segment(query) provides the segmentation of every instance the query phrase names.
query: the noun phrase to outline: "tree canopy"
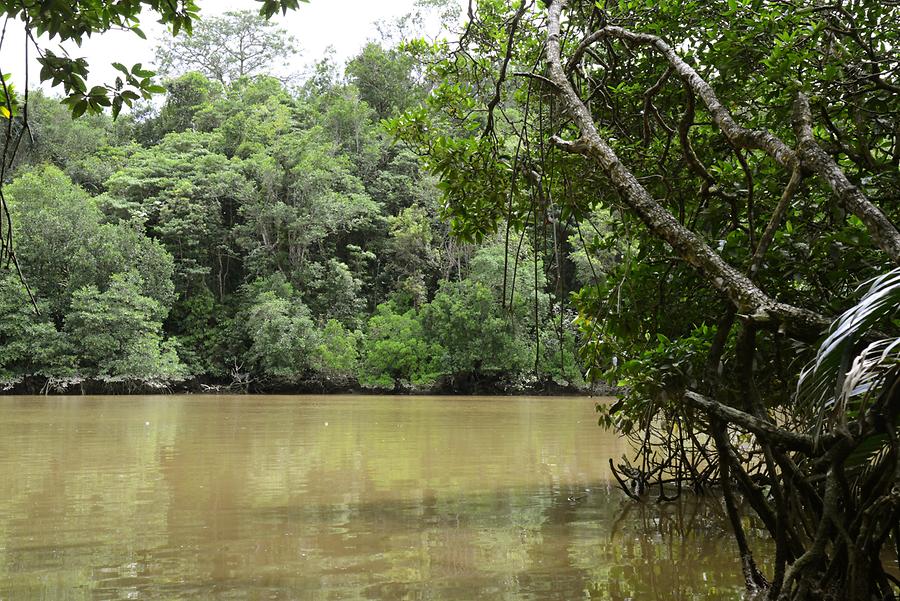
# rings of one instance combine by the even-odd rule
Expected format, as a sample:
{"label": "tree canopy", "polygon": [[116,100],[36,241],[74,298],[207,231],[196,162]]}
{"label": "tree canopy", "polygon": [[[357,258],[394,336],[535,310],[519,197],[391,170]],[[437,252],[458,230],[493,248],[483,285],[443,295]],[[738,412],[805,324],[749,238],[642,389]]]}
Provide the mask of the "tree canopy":
{"label": "tree canopy", "polygon": [[[366,386],[387,389],[521,389],[554,380],[562,386],[584,384],[575,361],[575,337],[559,332],[560,297],[548,295],[540,261],[528,243],[511,262],[495,237],[476,245],[457,242],[443,221],[439,190],[409,150],[397,145],[382,123],[422,100],[429,84],[417,77],[418,58],[403,50],[370,44],[341,71],[336,65],[320,65],[321,75],[294,89],[267,75],[249,73],[219,81],[202,70],[204,58],[185,53],[184,72],[163,81],[167,93],[161,106],[111,118],[100,113],[71,120],[56,100],[37,93],[30,96],[32,138],[24,139],[7,188],[22,274],[33,290],[40,314],[28,318],[12,304],[27,292],[9,279],[4,318],[14,323],[1,340],[15,350],[3,366],[6,381],[49,378],[51,387],[88,379],[112,383],[163,385],[190,377],[198,385],[262,389]],[[37,330],[48,348],[60,349],[61,356],[42,354],[27,339]],[[517,290],[505,305],[498,284],[505,272]],[[193,30],[196,37],[223,24],[205,21]],[[484,349],[492,349],[490,361],[480,358]]]}
{"label": "tree canopy", "polygon": [[183,31],[163,42],[157,49],[157,64],[162,75],[173,76],[194,69],[224,86],[237,79],[263,73],[274,76],[279,65],[287,65],[297,53],[296,42],[285,30],[277,27],[263,16],[252,11],[230,11],[219,17],[204,18],[203,26],[191,32]]}
{"label": "tree canopy", "polygon": [[[135,102],[166,90],[153,80],[155,73],[139,63],[128,67],[115,61],[111,64],[119,73],[114,82],[87,88],[89,65],[84,58],[70,56],[65,51],[60,55],[40,46],[36,38],[45,34],[52,42],[73,42],[79,47],[85,38],[104,33],[114,29],[130,31],[142,39],[147,39],[140,27],[140,19],[148,13],[170,28],[173,37],[181,32],[192,33],[194,22],[199,18],[200,6],[193,0],[52,0],[33,4],[20,0],[0,1],[0,16],[5,17],[3,32],[11,25],[21,27],[25,34],[25,90],[20,98],[11,81],[12,72],[0,72],[0,115],[6,122],[2,155],[0,155],[0,263],[16,264],[21,279],[22,275],[13,246],[13,228],[2,189],[25,134],[34,139],[28,117],[28,62],[31,51],[35,52],[40,66],[40,80],[63,89],[62,103],[68,107],[74,118],[86,113],[98,114],[109,108],[114,118],[118,116],[124,106],[132,107]],[[257,0],[260,4],[259,14],[263,19],[298,8],[301,0]],[[247,44],[247,52],[241,51],[241,71],[248,67],[261,47],[258,41]],[[260,22],[246,15],[248,24],[252,21],[258,31],[266,28]],[[5,36],[0,36],[1,50]],[[265,37],[265,41],[270,42],[275,38]]]}

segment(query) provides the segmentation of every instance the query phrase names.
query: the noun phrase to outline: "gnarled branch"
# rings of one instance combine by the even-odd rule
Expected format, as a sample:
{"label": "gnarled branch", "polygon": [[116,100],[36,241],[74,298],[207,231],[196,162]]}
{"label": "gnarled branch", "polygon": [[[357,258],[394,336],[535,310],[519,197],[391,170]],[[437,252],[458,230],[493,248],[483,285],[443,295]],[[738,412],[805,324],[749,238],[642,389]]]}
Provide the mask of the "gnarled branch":
{"label": "gnarled branch", "polygon": [[900,263],[900,234],[894,224],[857,187],[853,186],[842,170],[817,144],[812,135],[810,109],[805,95],[799,94],[795,106],[794,125],[800,148],[796,152],[772,133],[764,130],[752,130],[740,126],[720,101],[712,87],[661,38],[654,35],[633,32],[617,26],[607,26],[586,36],[576,49],[566,66],[566,72],[575,67],[591,45],[601,39],[616,38],[653,47],[662,55],[690,89],[702,99],[714,122],[735,147],[750,150],[763,150],[778,163],[792,171],[799,166],[809,169],[826,181],[845,208],[862,220],[875,242],[895,263]]}
{"label": "gnarled branch", "polygon": [[632,172],[623,165],[613,150],[600,135],[592,116],[570,83],[561,62],[560,35],[560,14],[565,2],[560,0],[549,6],[549,29],[546,53],[548,64],[548,76],[559,88],[558,96],[563,108],[581,130],[581,137],[574,143],[555,137],[550,141],[560,148],[588,156],[599,165],[627,205],[638,215],[656,236],[668,243],[679,256],[697,269],[713,287],[727,296],[741,314],[748,316],[758,323],[779,328],[800,339],[813,340],[830,324],[828,319],[812,311],[778,302],[767,295],[748,278],[728,263],[692,231],[677,221],[673,215],[656,201],[638,181]]}
{"label": "gnarled branch", "polygon": [[896,263],[900,263],[900,233],[880,209],[876,206],[855,186],[851,183],[844,172],[813,138],[811,113],[807,97],[800,92],[794,104],[794,128],[799,144],[799,151],[803,164],[826,182],[843,205],[863,222],[877,245]]}
{"label": "gnarled branch", "polygon": [[683,398],[692,406],[728,423],[734,424],[751,432],[760,438],[769,442],[780,445],[787,449],[801,451],[810,455],[815,455],[817,447],[814,437],[789,431],[778,427],[772,423],[735,408],[725,405],[689,389],[683,394]]}

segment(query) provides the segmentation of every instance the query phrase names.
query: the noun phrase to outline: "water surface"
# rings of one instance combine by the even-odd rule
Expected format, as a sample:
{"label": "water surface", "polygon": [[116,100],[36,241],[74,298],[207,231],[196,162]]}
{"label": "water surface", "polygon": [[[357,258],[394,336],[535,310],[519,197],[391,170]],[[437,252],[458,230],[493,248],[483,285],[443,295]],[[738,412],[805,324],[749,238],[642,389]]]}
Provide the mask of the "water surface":
{"label": "water surface", "polygon": [[548,398],[315,396],[135,396],[127,397],[0,397],[0,599],[218,599],[269,600],[293,599],[528,600],[623,599],[696,600],[741,599],[739,567],[717,505],[638,506],[626,501],[610,482],[608,460],[627,452],[626,443],[595,425],[594,398]]}

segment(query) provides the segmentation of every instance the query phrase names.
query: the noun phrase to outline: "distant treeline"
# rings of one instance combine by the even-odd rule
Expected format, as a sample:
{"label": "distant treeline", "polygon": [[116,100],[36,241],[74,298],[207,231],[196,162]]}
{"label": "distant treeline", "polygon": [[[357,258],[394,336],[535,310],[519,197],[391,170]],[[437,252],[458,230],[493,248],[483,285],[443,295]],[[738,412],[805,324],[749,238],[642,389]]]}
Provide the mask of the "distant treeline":
{"label": "distant treeline", "polygon": [[563,266],[544,264],[559,255],[515,237],[511,244],[501,236],[470,245],[456,240],[441,213],[441,195],[434,179],[420,171],[418,157],[391,140],[386,121],[422,100],[428,84],[416,81],[410,58],[372,43],[342,73],[326,60],[301,87],[290,88],[267,76],[244,77],[224,84],[192,71],[168,81],[165,103],[118,117],[86,116],[74,121],[57,100],[32,92],[29,109],[30,129],[5,192],[11,207],[17,258],[38,310],[15,270],[3,271],[0,283],[0,379],[10,384],[58,388],[85,381],[110,383],[125,389],[138,385],[170,386],[179,382],[256,389],[353,388],[434,390],[523,389],[545,385],[583,387],[571,319],[559,298],[583,283],[568,253]]}

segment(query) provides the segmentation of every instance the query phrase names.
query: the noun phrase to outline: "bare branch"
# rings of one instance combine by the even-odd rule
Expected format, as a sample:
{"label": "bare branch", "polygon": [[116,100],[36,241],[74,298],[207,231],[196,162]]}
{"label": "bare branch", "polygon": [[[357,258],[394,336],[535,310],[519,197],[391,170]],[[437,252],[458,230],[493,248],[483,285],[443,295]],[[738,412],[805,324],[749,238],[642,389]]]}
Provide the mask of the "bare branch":
{"label": "bare branch", "polygon": [[494,96],[489,101],[487,107],[487,122],[482,136],[486,137],[494,134],[494,110],[499,103],[501,99],[502,86],[506,79],[506,75],[509,64],[512,58],[515,36],[517,30],[520,22],[528,6],[528,0],[522,0],[518,9],[511,21],[509,26],[506,51],[495,86]]}
{"label": "bare branch", "polygon": [[545,77],[539,74],[531,72],[526,72],[518,71],[513,73],[514,76],[523,77],[533,79],[541,82],[552,87],[557,90],[559,89],[556,83]]}
{"label": "bare branch", "polygon": [[763,130],[752,130],[742,127],[736,123],[730,113],[718,99],[712,87],[661,38],[655,35],[635,33],[616,26],[607,26],[588,35],[581,43],[567,64],[571,67],[579,61],[588,47],[596,41],[606,38],[617,38],[651,46],[661,53],[678,74],[704,102],[713,120],[731,142],[739,148],[763,150],[781,165],[793,168],[798,160],[796,153],[775,135]]}
{"label": "bare branch", "polygon": [[900,233],[897,229],[878,207],[873,204],[859,189],[850,182],[843,171],[819,145],[813,137],[811,113],[807,97],[800,92],[794,104],[794,128],[799,144],[799,150],[804,166],[808,167],[830,185],[833,192],[847,209],[863,221],[876,243],[895,263],[900,263]]}
{"label": "bare branch", "polygon": [[643,135],[645,145],[650,143],[650,138],[651,134],[649,116],[651,111],[655,111],[657,116],[659,117],[658,111],[656,111],[652,101],[654,96],[660,92],[667,82],[673,71],[672,67],[667,67],[655,84],[644,93],[643,114]]}
{"label": "bare branch", "polygon": [[716,183],[715,180],[696,155],[689,137],[689,131],[693,123],[695,112],[695,95],[689,85],[685,84],[686,100],[686,106],[678,127],[679,138],[684,156],[689,167],[704,180],[702,190],[704,194],[708,192],[710,187]]}
{"label": "bare branch", "polygon": [[735,424],[751,432],[765,441],[781,445],[785,448],[804,452],[811,455],[816,454],[816,441],[812,436],[800,434],[779,428],[770,422],[757,418],[750,414],[718,402],[694,391],[689,390],[684,393],[683,397],[690,405],[726,422]]}
{"label": "bare branch", "polygon": [[616,38],[651,46],[663,55],[675,71],[704,102],[714,122],[733,145],[738,148],[763,150],[779,164],[792,170],[801,162],[826,181],[846,208],[863,221],[878,246],[896,263],[900,263],[900,233],[887,217],[856,188],[837,165],[816,143],[812,136],[810,111],[806,97],[801,93],[795,106],[795,129],[800,145],[799,153],[794,151],[775,135],[763,130],[751,130],[738,125],[730,113],[718,99],[712,87],[661,38],[655,35],[636,33],[616,26],[607,26],[586,36],[567,64],[567,68],[573,68],[584,54],[589,46],[600,39]]}
{"label": "bare branch", "polygon": [[754,252],[749,271],[749,277],[753,278],[758,271],[773,239],[776,231],[788,207],[793,196],[802,180],[801,169],[795,169],[786,187]]}

